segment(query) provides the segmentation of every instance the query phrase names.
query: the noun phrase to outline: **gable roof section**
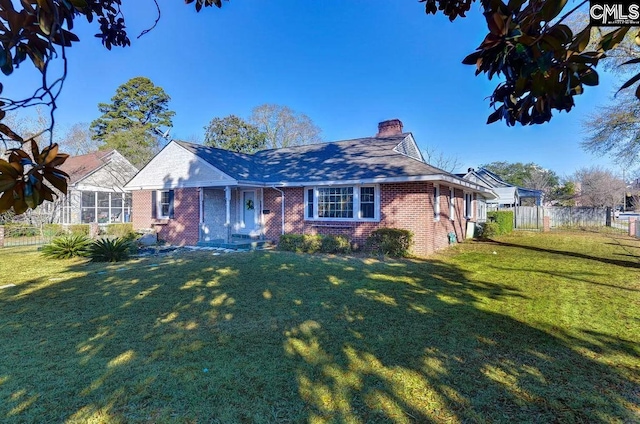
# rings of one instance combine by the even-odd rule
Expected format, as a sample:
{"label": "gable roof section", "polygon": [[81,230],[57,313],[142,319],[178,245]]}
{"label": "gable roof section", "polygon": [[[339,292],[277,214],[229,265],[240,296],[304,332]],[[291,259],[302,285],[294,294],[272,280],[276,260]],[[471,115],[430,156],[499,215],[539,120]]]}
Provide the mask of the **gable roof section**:
{"label": "gable roof section", "polygon": [[242,180],[246,181],[256,179],[259,173],[253,157],[250,155],[202,145],[180,141],[176,141],[177,144],[205,161],[214,167],[220,170],[230,177],[236,180]]}
{"label": "gable roof section", "polygon": [[380,138],[373,137],[356,139],[330,143],[324,143],[261,151],[255,154],[263,172],[262,179],[267,183],[278,184],[313,183],[361,180],[371,180],[440,174],[446,172],[399,152],[395,149],[410,135],[406,133],[395,136]]}
{"label": "gable roof section", "polygon": [[[126,185],[127,189],[157,188],[218,185],[300,186],[315,184],[347,184],[416,181],[426,181],[443,182],[482,193],[486,197],[495,197],[491,190],[425,163],[410,132],[386,137],[372,137],[259,151],[254,154],[246,154],[180,141],[172,141]],[[193,172],[193,165],[197,160],[205,164],[209,170],[217,172],[221,176],[214,181],[209,177],[203,179],[205,172],[199,171],[200,177]],[[191,168],[184,168],[183,163],[191,163]]]}
{"label": "gable roof section", "polygon": [[69,185],[73,185],[90,175],[105,165],[116,151],[110,148],[109,150],[99,151],[83,155],[71,156],[59,167],[64,172],[70,175]]}
{"label": "gable roof section", "polygon": [[232,175],[227,174],[225,164],[230,164],[229,169],[233,168],[230,156],[223,153],[234,153],[225,151],[217,158],[221,160],[214,165],[205,159],[210,148],[183,142],[171,141],[125,185],[125,190],[152,189],[169,189],[179,187],[191,187],[237,185],[237,179]]}

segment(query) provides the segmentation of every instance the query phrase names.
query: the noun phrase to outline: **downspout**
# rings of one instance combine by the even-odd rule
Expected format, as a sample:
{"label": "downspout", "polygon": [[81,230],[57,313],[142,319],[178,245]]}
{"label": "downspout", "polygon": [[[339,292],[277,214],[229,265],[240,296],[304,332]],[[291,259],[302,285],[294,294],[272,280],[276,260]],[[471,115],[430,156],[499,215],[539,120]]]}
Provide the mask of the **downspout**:
{"label": "downspout", "polygon": [[281,193],[282,197],[281,207],[282,229],[281,234],[284,235],[285,233],[285,195],[284,191],[281,190],[274,186],[272,186],[273,189]]}

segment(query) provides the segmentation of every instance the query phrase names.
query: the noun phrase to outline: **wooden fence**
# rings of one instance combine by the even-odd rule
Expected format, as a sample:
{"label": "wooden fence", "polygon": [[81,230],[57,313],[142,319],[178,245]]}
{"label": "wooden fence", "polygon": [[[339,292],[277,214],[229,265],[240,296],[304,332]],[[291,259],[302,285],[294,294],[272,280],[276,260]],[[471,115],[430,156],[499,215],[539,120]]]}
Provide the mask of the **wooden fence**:
{"label": "wooden fence", "polygon": [[588,207],[560,207],[518,206],[514,208],[505,208],[500,210],[510,210],[514,212],[514,229],[519,230],[528,230],[541,231],[543,228],[544,216],[550,217],[550,225],[551,229],[573,228],[596,227],[604,227],[606,226],[619,228],[624,230],[628,228],[628,222],[617,222],[612,220],[611,215],[611,209],[606,208]]}

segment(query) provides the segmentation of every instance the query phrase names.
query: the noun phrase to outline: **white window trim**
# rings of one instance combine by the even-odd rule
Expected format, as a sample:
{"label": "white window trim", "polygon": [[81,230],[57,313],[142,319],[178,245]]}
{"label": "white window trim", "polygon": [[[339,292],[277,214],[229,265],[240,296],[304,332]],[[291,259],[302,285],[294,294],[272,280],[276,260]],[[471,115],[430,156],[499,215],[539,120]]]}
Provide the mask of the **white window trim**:
{"label": "white window trim", "polygon": [[465,218],[470,220],[473,216],[473,194],[465,191],[464,196],[464,210]]}
{"label": "white window trim", "polygon": [[450,220],[453,221],[455,220],[455,189],[452,187],[450,187],[449,192],[449,212]]}
{"label": "white window trim", "polygon": [[[169,219],[169,214],[165,215],[162,214],[162,193],[170,193],[171,190],[157,190],[156,199],[156,219]],[[171,205],[169,203],[169,210],[171,209]]]}
{"label": "white window trim", "polygon": [[440,205],[440,197],[441,195],[440,190],[440,186],[436,184],[434,184],[434,193],[433,197],[434,201],[433,209],[434,213],[434,221],[439,221],[440,219],[441,210]]}
{"label": "white window trim", "polygon": [[[129,219],[131,216],[131,205],[126,206],[126,192],[110,192],[100,191],[100,193],[108,193],[108,220],[105,224],[129,222],[124,220],[125,215],[129,215]],[[82,190],[77,193],[79,193],[80,215],[80,221],[84,223],[82,220],[82,213],[84,209],[94,209],[94,223],[98,223],[98,210],[105,207],[98,207],[98,191]],[[82,199],[84,193],[92,193],[94,197],[94,206],[84,206]],[[64,216],[64,208],[68,207],[68,222],[71,222],[71,200],[70,196],[67,196],[63,207],[63,214]],[[122,207],[112,207],[112,199],[118,197],[122,198]],[[112,221],[113,214],[119,211],[120,213],[120,218],[116,221]],[[63,221],[66,218],[63,216]]]}
{"label": "white window trim", "polygon": [[[363,184],[361,185],[343,185],[321,186],[308,186],[304,187],[304,220],[309,221],[330,221],[334,222],[338,221],[357,222],[380,222],[380,190],[379,185],[373,184]],[[318,199],[318,190],[322,188],[343,188],[346,187],[353,187],[353,204],[354,218],[348,218],[318,217],[318,211],[319,204]],[[360,189],[364,187],[374,187],[374,218],[361,218],[360,195]],[[308,193],[313,188],[313,217],[308,217],[308,208],[309,204]]]}

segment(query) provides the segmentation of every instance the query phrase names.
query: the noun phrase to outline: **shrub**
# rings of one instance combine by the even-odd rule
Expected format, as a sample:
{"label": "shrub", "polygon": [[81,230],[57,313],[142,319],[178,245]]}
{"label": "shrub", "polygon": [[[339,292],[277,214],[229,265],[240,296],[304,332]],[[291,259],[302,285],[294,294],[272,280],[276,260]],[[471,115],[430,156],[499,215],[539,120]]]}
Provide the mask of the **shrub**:
{"label": "shrub", "polygon": [[295,234],[285,234],[280,237],[279,246],[278,244],[280,250],[291,251],[299,253],[316,253],[320,251],[321,245],[321,241],[319,236]]}
{"label": "shrub", "polygon": [[5,231],[5,237],[9,238],[12,237],[33,237],[39,235],[39,229],[35,226],[23,223],[4,223]]}
{"label": "shrub", "polygon": [[99,262],[116,262],[128,259],[131,249],[131,242],[124,238],[117,238],[113,239],[105,238],[94,240],[89,249],[89,255],[92,261]]}
{"label": "shrub", "polygon": [[135,234],[132,223],[115,223],[106,225],[106,235],[115,236],[119,237],[132,238],[131,234]]}
{"label": "shrub", "polygon": [[329,235],[321,237],[321,246],[320,251],[323,253],[336,253],[340,254],[349,253],[351,250],[350,242],[347,238],[343,236],[338,236]]}
{"label": "shrub", "polygon": [[69,230],[71,234],[89,236],[90,230],[90,225],[88,224],[75,224],[69,226]]}
{"label": "shrub", "polygon": [[413,233],[408,230],[392,228],[380,228],[372,232],[367,239],[366,244],[366,249],[373,254],[382,255],[386,255],[394,257],[403,257],[408,255],[413,239]]}
{"label": "shrub", "polygon": [[281,236],[278,246],[280,250],[297,252],[298,253],[348,253],[350,250],[350,242],[343,236],[287,234]]}
{"label": "shrub", "polygon": [[493,211],[491,212],[487,212],[487,223],[492,222],[497,224],[498,230],[496,236],[510,233],[513,231],[514,211]]}
{"label": "shrub", "polygon": [[42,255],[49,258],[60,259],[68,259],[74,257],[86,257],[89,253],[89,248],[92,243],[86,236],[77,234],[71,234],[54,238],[50,244],[43,246],[42,251]]}
{"label": "shrub", "polygon": [[487,221],[489,222],[484,223],[480,236],[481,238],[486,239],[494,237],[498,235],[500,229],[498,225],[498,224],[499,223]]}
{"label": "shrub", "polygon": [[42,234],[46,237],[56,237],[65,235],[66,233],[64,229],[61,224],[44,224],[42,228]]}

